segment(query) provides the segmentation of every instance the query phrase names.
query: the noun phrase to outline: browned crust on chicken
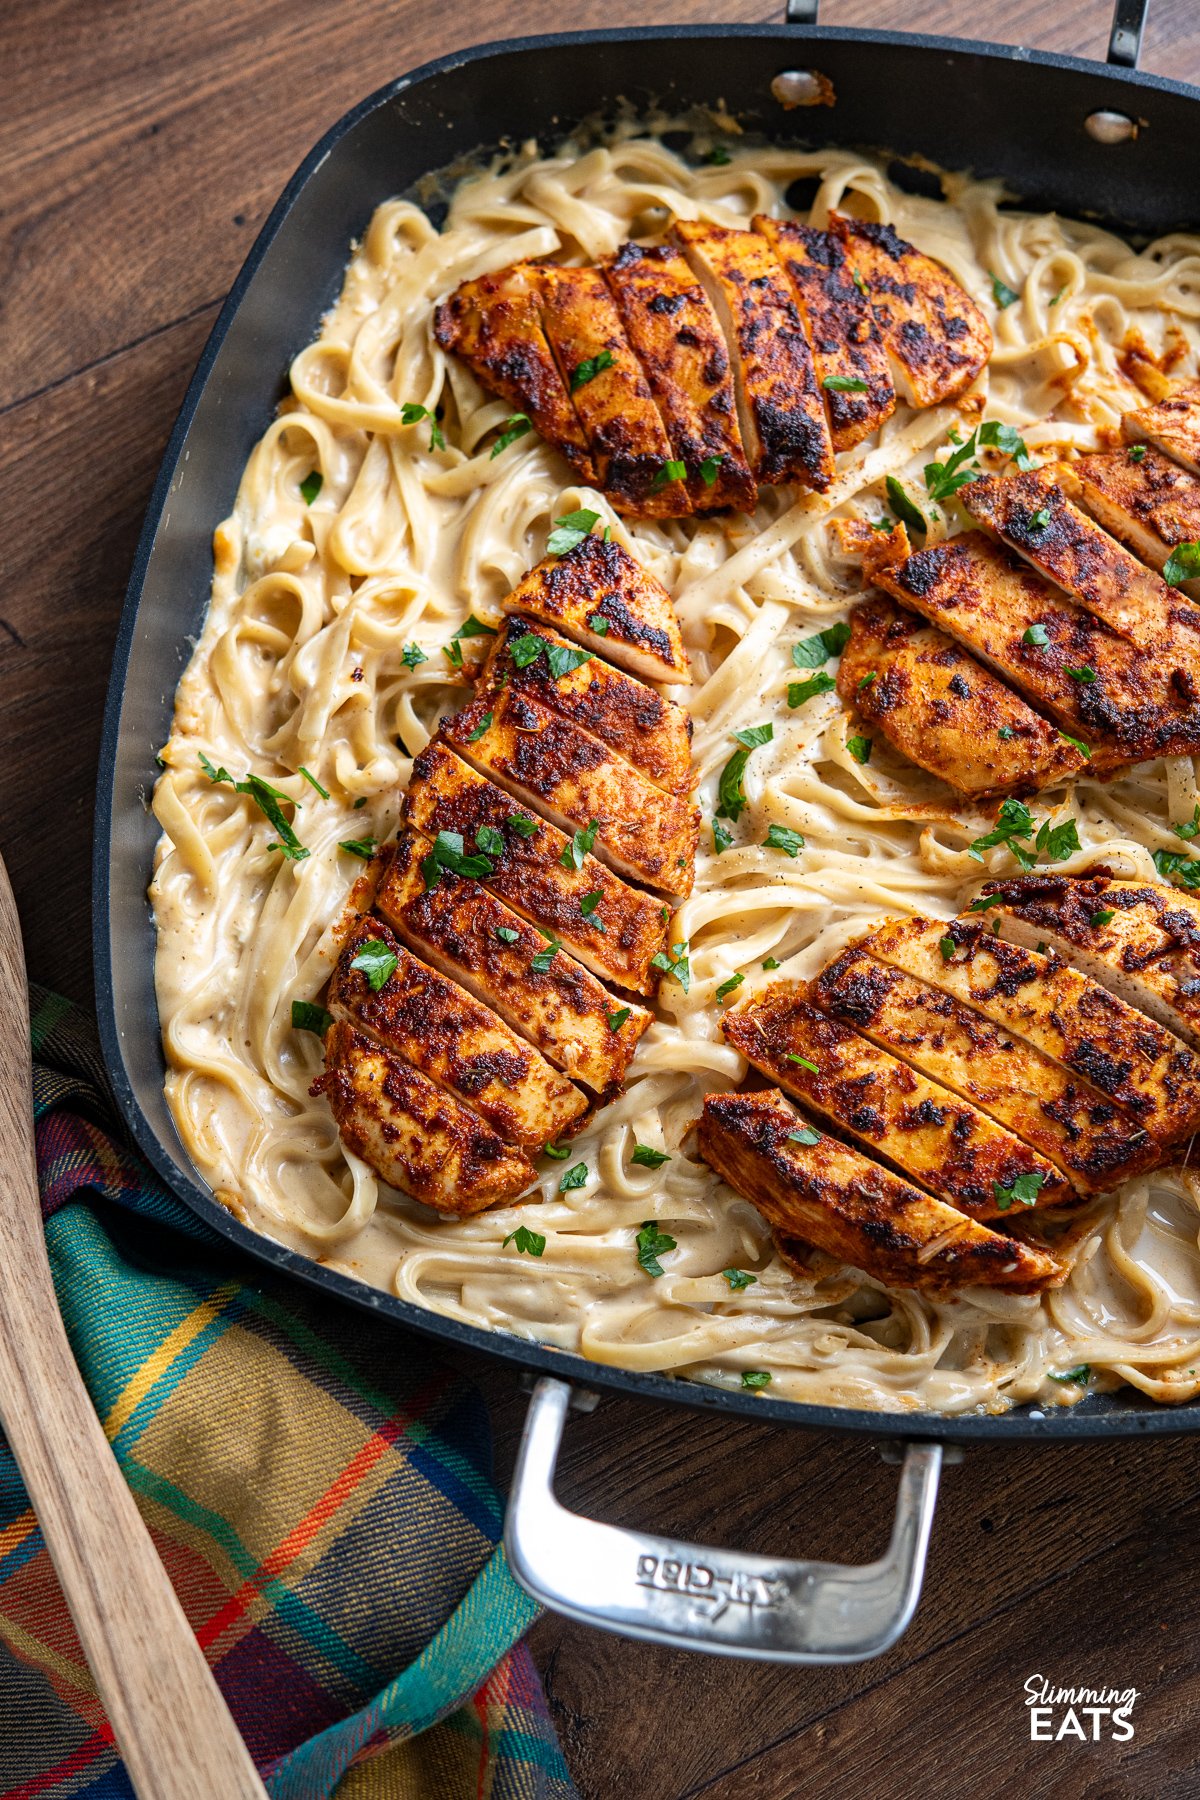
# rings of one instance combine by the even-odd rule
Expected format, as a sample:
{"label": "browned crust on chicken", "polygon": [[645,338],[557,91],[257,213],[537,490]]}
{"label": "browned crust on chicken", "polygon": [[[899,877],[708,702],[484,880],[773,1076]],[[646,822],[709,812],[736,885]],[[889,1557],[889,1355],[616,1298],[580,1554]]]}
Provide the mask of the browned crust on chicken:
{"label": "browned crust on chicken", "polygon": [[[772,245],[789,279],[812,346],[817,377],[823,390],[835,451],[846,451],[877,429],[895,411],[896,395],[881,334],[868,300],[854,280],[854,263],[842,238],[794,220],[780,220],[761,213],[753,218],[753,228]],[[829,381],[867,384],[860,390],[828,386]]]}
{"label": "browned crust on chicken", "polygon": [[570,396],[543,331],[539,295],[539,274],[535,264],[518,264],[464,283],[435,310],[434,335],[441,348],[456,352],[486,386],[529,415],[540,436],[560,450],[583,479],[594,484],[597,472]]}
{"label": "browned crust on chicken", "polygon": [[[758,499],[741,440],[728,350],[712,307],[680,251],[673,245],[645,247],[629,242],[603,267],[628,337],[643,366],[671,440],[673,457],[686,465],[688,494],[694,511],[731,506],[752,512]],[[707,481],[700,471],[706,464],[713,480]]]}
{"label": "browned crust on chicken", "polygon": [[642,679],[684,685],[692,680],[670,594],[621,545],[592,532],[564,556],[543,558],[516,586],[502,604],[505,613],[522,614],[559,629],[601,656]]}
{"label": "browned crust on chicken", "polygon": [[959,399],[986,364],[994,347],[990,330],[982,312],[943,266],[898,236],[892,226],[831,213],[830,229],[845,245],[846,253],[865,281],[876,321],[896,379],[917,407],[927,407]]}
{"label": "browned crust on chicken", "polygon": [[[1070,966],[994,936],[982,919],[938,921],[917,918],[887,924],[866,939],[863,946],[874,957],[944,991],[1032,1045],[1130,1111],[1161,1145],[1191,1135],[1200,1125],[1200,1061],[1170,1033]],[[947,958],[941,947],[943,937],[953,940],[954,952]]]}
{"label": "browned crust on chicken", "polygon": [[1164,667],[1179,672],[1187,692],[1194,696],[1200,674],[1200,610],[1183,598],[1068,499],[1053,470],[1043,469],[1028,473],[979,479],[964,487],[958,496],[967,511],[981,524],[998,535],[1036,569],[1120,635],[1142,649],[1153,652]]}
{"label": "browned crust on chicken", "polygon": [[790,286],[769,244],[756,232],[729,229],[704,222],[678,220],[672,230],[712,302],[734,354],[733,365],[742,435],[757,481],[773,484],[797,479],[817,491],[825,491],[835,475],[833,446],[811,347]]}
{"label": "browned crust on chicken", "polygon": [[639,1039],[652,1016],[635,1003],[618,1004],[602,985],[560,947],[546,959],[551,940],[478,883],[442,871],[434,887],[427,887],[422,865],[433,845],[409,828],[400,832],[377,894],[378,910],[401,938],[426,960],[459,982],[526,1036],[559,1068],[608,1100],[618,1090]]}
{"label": "browned crust on chicken", "polygon": [[[554,1141],[578,1128],[592,1103],[526,1041],[513,1033],[497,1014],[407,951],[381,919],[362,919],[351,933],[335,967],[327,1003],[333,1017],[369,1035],[461,1099],[508,1142],[528,1147]],[[381,942],[397,961],[394,971],[377,991],[354,961],[366,944]]]}
{"label": "browned crust on chicken", "polygon": [[[624,334],[618,309],[601,272],[595,268],[541,264],[538,269],[544,330],[567,386],[603,487],[617,510],[643,516],[677,516],[691,511],[685,488],[678,481],[653,486],[666,462],[672,458],[671,442],[640,365]],[[588,377],[585,367],[606,356],[609,365]]]}
{"label": "browned crust on chicken", "polygon": [[1037,1292],[1061,1278],[1058,1265],[1046,1254],[993,1231],[921,1191],[826,1134],[814,1146],[795,1142],[792,1135],[806,1123],[777,1091],[707,1095],[699,1125],[699,1153],[730,1186],[758,1208],[770,1224],[786,1236],[797,1235],[889,1286],[941,1293],[973,1286],[987,1286],[1017,1292]]}
{"label": "browned crust on chicken", "polygon": [[520,1194],[535,1180],[535,1170],[525,1154],[505,1144],[475,1113],[398,1056],[346,1023],[333,1023],[326,1036],[326,1068],[313,1089],[325,1093],[345,1144],[392,1186],[444,1213],[467,1216]]}
{"label": "browned crust on chicken", "polygon": [[[911,555],[901,566],[873,569],[873,580],[887,592],[941,626],[1044,707],[1062,728],[1090,746],[1093,771],[1106,774],[1125,764],[1163,755],[1190,754],[1200,748],[1200,708],[1177,697],[1168,671],[1158,669],[1156,657],[1139,651],[1084,609],[1069,602],[1036,573],[978,531],[972,531]],[[1047,643],[1026,642],[1026,633],[1036,627]]]}
{"label": "browned crust on chicken", "polygon": [[1181,385],[1151,406],[1124,414],[1121,422],[1126,442],[1147,442],[1194,474],[1200,474],[1200,383],[1187,383]]}
{"label": "browned crust on chicken", "polygon": [[[1060,469],[1060,479],[1097,521],[1117,537],[1125,541],[1142,560],[1161,572],[1172,551],[1183,543],[1200,541],[1200,479],[1151,447],[1142,445],[1119,451],[1086,455]],[[1192,581],[1180,585],[1195,597],[1200,595],[1200,582]]]}
{"label": "browned crust on chicken", "polygon": [[[483,882],[508,904],[562,941],[567,950],[602,979],[647,995],[656,993],[660,977],[650,960],[662,949],[670,913],[661,900],[628,885],[593,856],[584,855],[580,869],[562,864],[571,840],[554,826],[529,812],[493,783],[479,775],[445,746],[435,740],[416,758],[405,803],[405,819],[432,839],[441,831],[460,832],[467,855],[478,853],[477,833],[484,827],[501,834],[506,847]],[[537,827],[528,836],[514,826],[514,820]]]}
{"label": "browned crust on chicken", "polygon": [[1059,1170],[975,1108],[811,1005],[797,984],[779,982],[722,1019],[723,1034],[755,1066],[801,1102],[878,1153],[916,1184],[975,1218],[992,1219],[1014,1209],[1010,1188],[1019,1177],[1035,1175],[1041,1178],[1036,1205],[1060,1205],[1075,1198]]}
{"label": "browned crust on chicken", "polygon": [[987,921],[999,920],[1002,935],[1023,943],[1048,944],[1128,1001],[1183,1037],[1195,1049],[1200,1049],[1200,903],[1176,889],[1145,882],[1115,879],[1102,869],[1084,877],[1042,872],[986,884],[984,892],[1002,902],[985,910]]}
{"label": "browned crust on chicken", "polygon": [[1081,1195],[1099,1194],[1160,1161],[1156,1143],[1130,1113],[1030,1045],[942,991],[876,960],[854,945],[827,966],[810,986],[810,997],[831,1015],[852,1025],[881,1046],[974,1104],[1061,1168]]}
{"label": "browned crust on chicken", "polygon": [[1000,794],[1032,794],[1084,768],[1086,758],[986,668],[943,633],[879,595],[856,607],[850,615],[851,636],[838,669],[837,686],[842,701],[885,735],[899,752],[968,797],[977,798]]}
{"label": "browned crust on chicken", "polygon": [[[691,720],[685,709],[662,697],[656,690],[594,655],[579,666],[555,676],[552,657],[581,653],[550,627],[511,615],[497,636],[483,675],[484,687],[491,689],[508,684],[595,736],[668,793],[686,794],[692,786],[691,747]],[[543,646],[528,660],[534,645]]]}

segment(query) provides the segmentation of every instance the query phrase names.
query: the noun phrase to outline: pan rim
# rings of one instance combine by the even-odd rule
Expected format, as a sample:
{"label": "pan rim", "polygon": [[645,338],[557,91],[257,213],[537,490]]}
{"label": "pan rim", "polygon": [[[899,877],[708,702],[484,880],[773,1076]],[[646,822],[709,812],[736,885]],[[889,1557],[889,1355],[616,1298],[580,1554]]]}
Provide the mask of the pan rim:
{"label": "pan rim", "polygon": [[1200,1400],[1146,1412],[1118,1397],[1101,1408],[1085,1402],[1046,1412],[1024,1406],[996,1415],[881,1412],[780,1400],[689,1379],[620,1369],[511,1334],[469,1325],[343,1275],[244,1226],[174,1157],[140,1106],[129,1078],[115,1002],[111,916],[110,850],[116,817],[115,761],[130,659],[148,567],[197,409],[233,319],[269,247],[312,174],[361,121],[408,90],[477,61],[571,45],[749,38],[803,46],[837,42],[1029,64],[1192,100],[1200,99],[1200,86],[1059,53],[922,33],[741,23],[601,29],[492,40],[435,58],[385,84],[352,107],[325,131],[294,171],[268,215],[220,308],[174,422],[147,505],[122,606],[103,716],[94,820],[92,926],[97,1018],[102,1052],[119,1113],[138,1148],[174,1195],[224,1239],[275,1271],[455,1349],[473,1351],[533,1375],[550,1374],[583,1388],[804,1429],[882,1439],[947,1442],[1059,1442],[1144,1436],[1182,1436],[1200,1430]]}

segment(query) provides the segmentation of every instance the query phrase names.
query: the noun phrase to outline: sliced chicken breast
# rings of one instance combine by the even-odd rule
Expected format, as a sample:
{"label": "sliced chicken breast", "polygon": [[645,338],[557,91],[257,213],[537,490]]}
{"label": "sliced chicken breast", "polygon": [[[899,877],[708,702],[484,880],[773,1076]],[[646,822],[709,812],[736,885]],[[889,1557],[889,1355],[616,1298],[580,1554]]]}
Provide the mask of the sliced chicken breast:
{"label": "sliced chicken breast", "polygon": [[[655,994],[660,976],[651,959],[662,950],[670,914],[662,900],[626,884],[594,856],[584,853],[576,869],[571,838],[530,812],[435,740],[416,758],[405,803],[405,820],[433,840],[442,832],[460,834],[466,855],[479,855],[481,832],[494,868],[483,883],[509,905],[563,943],[566,950],[602,979],[638,993]],[[503,842],[503,852],[495,854],[497,838]]]}
{"label": "sliced chicken breast", "polygon": [[757,1207],[770,1224],[786,1236],[799,1236],[885,1285],[939,1294],[976,1285],[1018,1292],[1036,1292],[1060,1279],[1059,1267],[1047,1254],[993,1231],[925,1193],[826,1134],[811,1143],[812,1130],[778,1091],[707,1095],[698,1129],[700,1155],[733,1189]]}
{"label": "sliced chicken breast", "polygon": [[1080,1195],[1100,1194],[1161,1160],[1157,1144],[1133,1115],[1028,1043],[941,990],[874,959],[858,946],[852,946],[823,971],[810,986],[811,997],[831,1016],[846,1021],[882,1047],[974,1104],[1062,1169]]}
{"label": "sliced chicken breast", "polygon": [[1053,469],[1041,469],[1029,473],[975,480],[960,491],[959,498],[966,510],[1078,603],[1131,643],[1152,653],[1181,678],[1192,694],[1200,681],[1200,610],[1182,597],[1069,500]]}
{"label": "sliced chicken breast", "polygon": [[980,1220],[1019,1214],[1028,1206],[1060,1205],[1076,1198],[1061,1171],[981,1112],[810,1004],[798,984],[779,982],[722,1019],[723,1035],[758,1069],[816,1113],[861,1142],[931,1194]]}
{"label": "sliced chicken breast", "polygon": [[787,279],[769,244],[760,234],[680,219],[672,230],[714,307],[733,353],[733,369],[742,437],[756,480],[769,484],[794,480],[823,493],[836,473],[829,426],[806,329]]}
{"label": "sliced chicken breast", "polygon": [[692,786],[690,717],[687,712],[644,683],[620,671],[600,657],[576,648],[551,628],[511,615],[495,641],[481,680],[487,689],[510,686],[592,734],[668,793],[686,794]]}
{"label": "sliced chicken breast", "polygon": [[[410,954],[379,918],[366,918],[355,924],[338,959],[326,1004],[333,1017],[370,1036],[468,1104],[485,1123],[509,1142],[528,1147],[556,1141],[577,1129],[592,1103],[526,1041],[512,1032],[497,1015],[451,981]],[[367,972],[385,973],[388,959],[395,959],[392,971],[377,988]]]}
{"label": "sliced chicken breast", "polygon": [[645,680],[688,685],[692,679],[670,595],[623,547],[592,532],[564,556],[545,558],[528,573],[501,604],[506,613],[524,615],[558,629],[607,660]]}
{"label": "sliced chicken breast", "polygon": [[1124,414],[1122,418],[1122,430],[1127,443],[1146,443],[1159,450],[1190,472],[1200,475],[1200,383],[1184,383],[1151,406]]}
{"label": "sliced chicken breast", "polygon": [[896,567],[873,566],[871,573],[876,584],[950,633],[1048,711],[1061,728],[1090,747],[1093,771],[1100,773],[1160,755],[1190,754],[1200,749],[1200,708],[1177,697],[1169,674],[1150,653],[1142,653],[978,531],[972,531],[916,553]]}
{"label": "sliced chicken breast", "polygon": [[1087,762],[1082,753],[948,636],[880,595],[855,608],[850,616],[851,636],[838,667],[837,690],[844,704],[881,732],[902,755],[972,799],[1001,794],[1032,794],[1078,772]]}
{"label": "sliced chicken breast", "polygon": [[543,328],[567,386],[602,486],[618,510],[642,516],[678,516],[692,511],[683,483],[660,481],[661,472],[673,454],[670,439],[640,364],[625,335],[613,296],[598,268],[538,265]]}
{"label": "sliced chicken breast", "polygon": [[994,343],[985,316],[944,267],[898,236],[891,224],[874,223],[834,213],[830,217],[830,232],[844,244],[847,256],[865,284],[895,383],[914,406],[924,408],[958,399],[987,364]]}
{"label": "sliced chicken breast", "polygon": [[[1162,1146],[1191,1135],[1200,1125],[1200,1061],[1179,1040],[1074,968],[994,936],[982,920],[941,922],[918,918],[888,924],[865,939],[863,947],[875,958],[951,995],[1041,1051],[1130,1111]],[[943,947],[948,940],[954,946],[948,955]]]}
{"label": "sliced chicken breast", "polygon": [[[1061,483],[1104,528],[1129,545],[1138,557],[1161,572],[1174,550],[1184,544],[1200,542],[1200,479],[1151,447],[1134,444],[1125,450],[1086,455],[1059,470]],[[1200,600],[1200,578],[1180,583],[1177,590]]]}
{"label": "sliced chicken breast", "polygon": [[325,1093],[344,1142],[389,1185],[442,1212],[464,1216],[519,1195],[536,1179],[533,1165],[521,1151],[508,1146],[470,1109],[401,1058],[349,1024],[333,1023],[326,1036],[326,1069],[313,1088]]}
{"label": "sliced chicken breast", "polygon": [[593,484],[598,476],[584,432],[542,327],[538,268],[531,264],[518,264],[463,284],[435,310],[434,336],[441,347],[458,353],[485,387],[497,393],[529,416],[540,436],[560,450],[585,482]]}
{"label": "sliced chicken breast", "polygon": [[1200,1050],[1200,903],[1177,889],[1111,877],[1100,870],[1082,878],[1044,872],[988,884],[983,893],[990,903],[982,916],[999,926],[1003,938],[1038,949],[1048,948],[1184,1039],[1193,1050]]}
{"label": "sliced chicken breast", "polygon": [[392,929],[423,959],[461,984],[530,1040],[553,1064],[606,1100],[618,1091],[637,1043],[652,1016],[633,1002],[619,1005],[599,982],[544,934],[476,882],[429,866],[433,843],[409,828],[399,834],[380,881],[376,906]]}
{"label": "sliced chicken breast", "polygon": [[599,741],[526,694],[507,688],[486,692],[440,726],[443,740],[486,776],[502,785],[521,803],[540,810],[567,833],[596,830],[587,846],[622,875],[679,900],[691,893],[699,822],[698,809],[684,798],[665,793]]}
{"label": "sliced chicken breast", "polygon": [[895,410],[896,394],[882,337],[867,295],[867,285],[841,237],[792,220],[780,220],[762,213],[753,218],[753,226],[772,246],[788,276],[813,349],[816,372],[824,396],[835,451],[846,451],[876,430]]}
{"label": "sliced chicken breast", "polygon": [[614,295],[627,336],[641,362],[672,442],[672,459],[685,464],[688,496],[695,511],[732,506],[752,512],[758,497],[740,436],[728,350],[714,311],[680,250],[671,244],[647,248],[627,242],[603,270]]}

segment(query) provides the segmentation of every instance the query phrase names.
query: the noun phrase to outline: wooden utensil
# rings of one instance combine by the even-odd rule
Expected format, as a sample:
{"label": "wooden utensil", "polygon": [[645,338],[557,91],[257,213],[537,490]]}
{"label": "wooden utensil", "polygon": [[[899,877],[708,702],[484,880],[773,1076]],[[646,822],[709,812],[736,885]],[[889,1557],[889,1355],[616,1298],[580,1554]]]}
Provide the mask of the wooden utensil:
{"label": "wooden utensil", "polygon": [[69,1347],[53,1288],[41,1221],[34,1151],[28,1004],[24,960],[16,908],[4,864],[0,860],[0,1421],[16,1456],[96,1684],[140,1800],[265,1800],[265,1790],[187,1621],[113,1456]]}

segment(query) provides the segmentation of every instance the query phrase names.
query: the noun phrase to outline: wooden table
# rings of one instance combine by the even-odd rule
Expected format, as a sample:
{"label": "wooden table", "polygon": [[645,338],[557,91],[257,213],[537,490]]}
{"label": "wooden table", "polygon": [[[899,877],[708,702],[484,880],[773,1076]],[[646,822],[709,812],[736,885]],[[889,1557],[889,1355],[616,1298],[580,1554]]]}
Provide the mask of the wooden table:
{"label": "wooden table", "polygon": [[[775,19],[782,9],[759,0],[662,0],[652,9],[582,0],[567,14],[550,0],[512,0],[500,15],[448,22],[440,0],[105,0],[8,0],[0,15],[4,97],[0,119],[0,839],[21,904],[32,976],[86,1002],[90,999],[89,858],[99,719],[120,601],[151,482],[187,380],[225,292],[279,188],[313,140],[352,103],[399,72],[476,37],[654,20]],[[587,1800],[897,1796],[1180,1796],[1197,1791],[1193,1712],[1200,1700],[1200,1645],[1195,1634],[1200,1494],[1192,1447],[1183,1443],[973,1452],[945,1477],[925,1597],[912,1630],[886,1658],[856,1668],[792,1671],[664,1652],[545,1619],[532,1639],[571,1768]],[[883,1545],[896,1479],[871,1448],[612,1400],[569,1427],[561,1493],[598,1516],[767,1551],[861,1560]],[[1107,0],[998,0],[984,11],[964,0],[826,0],[826,22],[960,31],[1100,56],[1107,28]],[[1137,1687],[1132,1743],[1031,1745],[1023,1682],[1038,1672],[1057,1685]],[[1200,11],[1191,0],[1155,0],[1143,67],[1200,82]],[[523,1406],[511,1377],[485,1364],[474,1370],[493,1402],[502,1472],[509,1466]]]}

